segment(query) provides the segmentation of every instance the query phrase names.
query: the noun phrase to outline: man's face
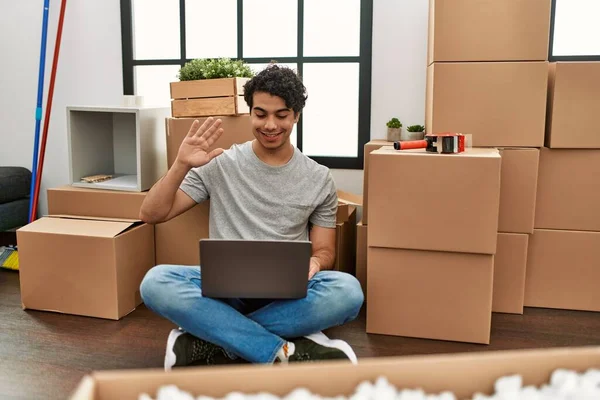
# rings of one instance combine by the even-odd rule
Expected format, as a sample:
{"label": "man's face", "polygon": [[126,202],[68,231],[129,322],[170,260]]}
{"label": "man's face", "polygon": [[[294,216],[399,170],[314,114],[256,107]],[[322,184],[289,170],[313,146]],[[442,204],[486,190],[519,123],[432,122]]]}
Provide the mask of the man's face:
{"label": "man's face", "polygon": [[287,108],[283,99],[265,92],[257,92],[253,94],[253,107],[251,111],[251,121],[253,128],[253,133],[257,140],[263,148],[270,150],[275,150],[289,144],[291,133],[294,125],[298,120],[299,115],[295,117],[293,109]]}

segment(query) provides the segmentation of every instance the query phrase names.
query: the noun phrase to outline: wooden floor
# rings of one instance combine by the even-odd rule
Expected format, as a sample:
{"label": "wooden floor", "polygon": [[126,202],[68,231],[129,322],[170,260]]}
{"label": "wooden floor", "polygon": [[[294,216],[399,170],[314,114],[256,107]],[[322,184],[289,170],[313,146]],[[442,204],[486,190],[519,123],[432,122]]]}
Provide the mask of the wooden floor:
{"label": "wooden floor", "polygon": [[[162,367],[167,333],[174,327],[142,306],[131,314],[120,321],[112,321],[46,312],[26,311],[21,309],[18,273],[13,271],[0,270],[0,399],[66,399],[74,389],[84,374],[93,370]],[[329,336],[346,340],[355,350],[359,357],[376,357],[434,353],[443,353],[568,346],[600,345],[600,313],[539,309],[527,309],[523,315],[494,314],[492,320],[492,336],[490,345],[481,345],[365,334],[365,313],[363,309],[359,318],[353,322],[326,332]]]}

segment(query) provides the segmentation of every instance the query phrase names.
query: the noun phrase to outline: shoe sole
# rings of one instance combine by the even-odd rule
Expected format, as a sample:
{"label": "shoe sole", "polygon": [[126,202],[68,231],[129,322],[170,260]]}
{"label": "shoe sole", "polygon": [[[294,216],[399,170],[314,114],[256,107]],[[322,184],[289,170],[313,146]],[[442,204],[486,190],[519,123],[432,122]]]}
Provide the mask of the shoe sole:
{"label": "shoe sole", "polygon": [[164,367],[165,371],[171,371],[172,367],[176,364],[176,356],[173,350],[174,348],[175,342],[179,336],[183,334],[184,332],[174,329],[170,333],[167,342],[166,352],[165,354]]}
{"label": "shoe sole", "polygon": [[305,337],[311,340],[320,345],[331,348],[335,348],[343,352],[350,360],[354,365],[358,364],[357,357],[350,345],[344,341],[336,339],[329,339],[323,332],[318,332]]}

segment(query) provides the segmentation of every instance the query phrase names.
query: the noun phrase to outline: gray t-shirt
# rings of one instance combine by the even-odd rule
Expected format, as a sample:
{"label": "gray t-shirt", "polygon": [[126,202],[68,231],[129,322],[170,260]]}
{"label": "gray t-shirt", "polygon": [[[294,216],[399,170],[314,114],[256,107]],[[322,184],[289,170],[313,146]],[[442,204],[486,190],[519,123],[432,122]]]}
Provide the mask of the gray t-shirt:
{"label": "gray t-shirt", "polygon": [[245,143],[233,146],[204,166],[190,170],[180,187],[187,194],[198,203],[210,199],[209,236],[215,239],[274,240],[308,240],[308,223],[330,228],[336,227],[337,199],[336,188],[330,170],[307,157],[295,147],[292,157],[287,164],[280,166],[271,166],[258,159],[252,148],[252,140]]}

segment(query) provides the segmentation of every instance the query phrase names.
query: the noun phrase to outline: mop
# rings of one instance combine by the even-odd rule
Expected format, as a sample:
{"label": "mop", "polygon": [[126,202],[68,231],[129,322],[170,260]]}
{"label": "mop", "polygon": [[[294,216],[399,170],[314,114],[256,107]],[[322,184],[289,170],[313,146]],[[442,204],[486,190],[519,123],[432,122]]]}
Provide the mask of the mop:
{"label": "mop", "polygon": [[36,176],[37,176],[35,187],[31,216],[30,217],[30,222],[36,219],[38,204],[40,187],[41,183],[45,152],[48,132],[51,112],[56,72],[59,57],[64,17],[66,6],[66,0],[62,0],[55,44],[54,55],[49,88],[46,105],[44,125],[42,137],[42,141],[39,158],[39,163]]}
{"label": "mop", "polygon": [[32,173],[32,177],[30,189],[29,210],[29,222],[32,222],[33,218],[33,205],[35,188],[37,177],[38,151],[42,110],[45,67],[45,59],[47,35],[49,6],[49,0],[45,0],[44,4],[43,21],[39,68],[38,83],[37,104],[35,116],[36,120],[35,130],[34,147]]}

